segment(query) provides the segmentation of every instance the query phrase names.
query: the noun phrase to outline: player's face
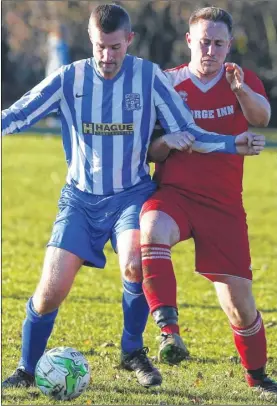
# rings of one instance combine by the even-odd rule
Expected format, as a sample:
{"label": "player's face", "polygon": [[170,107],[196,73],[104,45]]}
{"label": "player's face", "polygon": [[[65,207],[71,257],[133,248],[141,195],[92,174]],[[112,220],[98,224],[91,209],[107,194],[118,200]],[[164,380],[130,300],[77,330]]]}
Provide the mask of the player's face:
{"label": "player's face", "polygon": [[124,59],[126,55],[127,49],[133,39],[134,33],[129,33],[124,30],[118,30],[108,34],[103,32],[95,26],[92,26],[90,32],[90,39],[93,45],[93,50],[94,58],[96,62],[98,69],[101,75],[106,79],[111,79],[117,74],[121,67]]}
{"label": "player's face", "polygon": [[188,45],[191,50],[191,63],[202,75],[212,75],[217,73],[221,68],[230,49],[232,39],[230,35],[226,24],[219,22],[215,22],[204,20],[199,20],[198,22],[190,27],[190,33],[186,33],[186,37]]}

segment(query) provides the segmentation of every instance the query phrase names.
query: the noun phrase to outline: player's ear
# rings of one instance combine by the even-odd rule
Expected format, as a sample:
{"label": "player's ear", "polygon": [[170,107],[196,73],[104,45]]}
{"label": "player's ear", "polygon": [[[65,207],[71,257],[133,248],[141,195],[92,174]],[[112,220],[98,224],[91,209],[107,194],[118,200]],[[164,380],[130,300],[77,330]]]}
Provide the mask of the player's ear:
{"label": "player's ear", "polygon": [[92,33],[90,27],[88,29],[88,33],[89,39],[93,47],[93,42]]}
{"label": "player's ear", "polygon": [[189,32],[187,32],[185,36],[187,44],[190,49],[191,46],[191,36]]}
{"label": "player's ear", "polygon": [[128,46],[132,43],[135,36],[135,33],[134,32],[130,32],[130,34],[129,32],[127,38]]}
{"label": "player's ear", "polygon": [[229,44],[228,45],[228,49],[227,53],[229,54],[231,50],[234,38],[235,37],[230,37]]}

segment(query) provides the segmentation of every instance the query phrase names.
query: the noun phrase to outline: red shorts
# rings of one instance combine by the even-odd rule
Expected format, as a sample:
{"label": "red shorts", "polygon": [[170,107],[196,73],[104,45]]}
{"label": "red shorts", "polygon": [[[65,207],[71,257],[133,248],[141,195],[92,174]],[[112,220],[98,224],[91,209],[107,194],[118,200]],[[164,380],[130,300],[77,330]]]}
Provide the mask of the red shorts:
{"label": "red shorts", "polygon": [[195,261],[196,271],[211,280],[220,280],[219,275],[229,275],[248,279],[252,280],[251,262],[246,219],[246,215],[241,203],[235,205],[225,206],[215,203],[208,199],[202,198],[202,201],[197,201],[175,188],[169,186],[165,186],[153,194],[150,198],[143,206],[141,215],[149,211],[156,210],[164,212],[171,216],[175,221],[179,227],[180,233],[180,241],[193,238],[195,243],[195,253],[196,257]]}

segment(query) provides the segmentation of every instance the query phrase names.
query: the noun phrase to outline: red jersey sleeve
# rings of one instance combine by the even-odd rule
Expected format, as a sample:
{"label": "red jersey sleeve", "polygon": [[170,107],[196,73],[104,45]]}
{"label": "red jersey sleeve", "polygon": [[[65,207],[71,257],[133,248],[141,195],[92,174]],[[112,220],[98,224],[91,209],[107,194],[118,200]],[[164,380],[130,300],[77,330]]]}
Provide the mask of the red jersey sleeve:
{"label": "red jersey sleeve", "polygon": [[243,69],[244,73],[244,80],[247,85],[255,92],[263,96],[267,99],[268,99],[268,97],[265,91],[265,90],[264,86],[262,82],[255,73],[247,69]]}

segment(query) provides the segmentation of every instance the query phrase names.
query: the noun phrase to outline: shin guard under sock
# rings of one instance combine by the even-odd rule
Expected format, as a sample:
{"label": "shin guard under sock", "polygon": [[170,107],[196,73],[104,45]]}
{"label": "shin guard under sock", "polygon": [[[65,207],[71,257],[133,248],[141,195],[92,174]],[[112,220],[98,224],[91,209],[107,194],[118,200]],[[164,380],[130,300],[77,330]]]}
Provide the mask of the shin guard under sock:
{"label": "shin guard under sock", "polygon": [[150,309],[151,314],[152,312],[161,307],[168,306],[177,308],[176,300],[176,281],[171,259],[171,251],[169,246],[161,244],[148,244],[146,245],[142,245],[142,264],[144,280],[143,283],[143,290]]}
{"label": "shin guard under sock", "polygon": [[24,370],[32,375],[34,375],[35,368],[38,361],[43,354],[45,350],[48,340],[53,329],[55,319],[59,310],[57,309],[50,313],[43,315],[39,315],[35,310],[33,306],[32,298],[30,298],[27,303],[26,308],[27,316],[23,323],[22,332],[22,345],[21,358],[19,364],[20,367],[24,367]]}
{"label": "shin guard under sock", "polygon": [[123,289],[122,304],[124,319],[124,327],[121,342],[123,352],[130,353],[134,351],[143,347],[143,340],[142,335],[144,331],[147,321],[149,313],[149,308],[144,295],[142,288],[142,283],[132,282],[124,280],[123,283]]}
{"label": "shin guard under sock", "polygon": [[257,316],[254,322],[250,326],[243,328],[239,328],[231,325],[233,332],[234,342],[241,359],[242,365],[248,370],[255,370],[264,367],[267,361],[267,353],[265,332],[263,322],[261,316],[259,312],[257,312]]}

